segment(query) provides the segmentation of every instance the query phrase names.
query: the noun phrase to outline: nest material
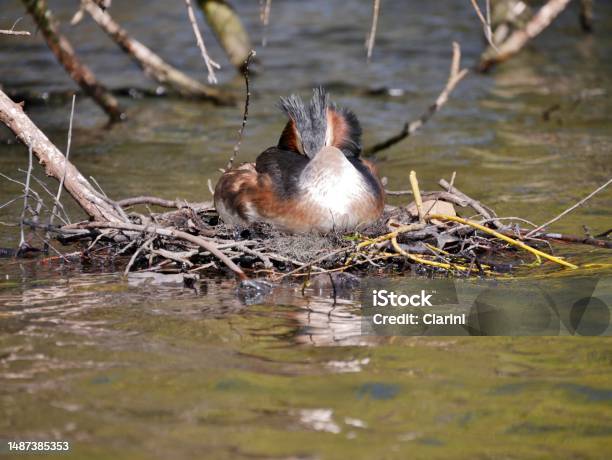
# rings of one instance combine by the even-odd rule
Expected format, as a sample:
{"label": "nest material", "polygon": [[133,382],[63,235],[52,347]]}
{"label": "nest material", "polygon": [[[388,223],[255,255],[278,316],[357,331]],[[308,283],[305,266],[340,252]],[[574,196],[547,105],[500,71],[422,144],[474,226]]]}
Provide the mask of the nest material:
{"label": "nest material", "polygon": [[[128,211],[129,224],[90,222],[60,228],[59,236],[63,241],[88,240],[88,246],[82,253],[90,256],[103,251],[104,256],[131,256],[125,271],[155,271],[169,273],[224,273],[228,267],[242,278],[263,277],[274,279],[332,272],[389,273],[414,270],[420,273],[443,273],[464,276],[477,274],[488,276],[506,272],[523,263],[526,252],[531,252],[538,262],[545,258],[564,266],[574,268],[572,264],[539,250],[537,246],[548,245],[539,234],[529,239],[529,245],[518,240],[528,232],[509,220],[498,218],[493,211],[442,180],[443,192],[420,192],[416,189],[417,200],[407,206],[387,206],[382,217],[364,229],[348,234],[333,233],[326,234],[290,235],[279,232],[267,224],[256,224],[247,228],[229,228],[219,221],[218,215],[210,203],[190,204],[177,201],[172,202],[178,209],[171,212],[142,214]],[[478,214],[478,221],[457,217],[456,207],[468,215]]]}

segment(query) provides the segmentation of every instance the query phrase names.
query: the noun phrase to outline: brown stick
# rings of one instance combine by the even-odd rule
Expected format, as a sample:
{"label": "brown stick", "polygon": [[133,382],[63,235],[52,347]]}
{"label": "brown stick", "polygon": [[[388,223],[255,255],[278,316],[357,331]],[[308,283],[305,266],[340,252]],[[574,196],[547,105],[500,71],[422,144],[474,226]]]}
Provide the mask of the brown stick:
{"label": "brown stick", "polygon": [[125,29],[115,22],[108,12],[103,11],[93,0],[82,0],[82,7],[105,33],[142,68],[145,74],[163,85],[166,85],[180,95],[187,97],[197,97],[210,100],[219,104],[231,104],[235,101],[232,96],[224,93],[218,89],[203,84],[170,65],[142,43],[130,37]]}
{"label": "brown stick", "polygon": [[524,28],[514,31],[506,41],[499,45],[497,50],[491,49],[484,53],[482,57],[478,68],[481,72],[485,72],[495,65],[508,59],[518,52],[532,39],[542,32],[545,28],[549,26],[552,22],[567,6],[570,0],[549,0],[533,17]]}
{"label": "brown stick", "polygon": [[15,135],[20,141],[30,148],[44,167],[46,174],[53,177],[59,181],[65,175],[64,185],[67,191],[79,204],[88,215],[97,220],[103,220],[113,222],[121,222],[123,219],[113,206],[107,199],[103,199],[87,180],[64,156],[38,128],[23,111],[22,107],[14,102],[0,90],[0,122],[4,123]]}
{"label": "brown stick", "polygon": [[[555,233],[537,233],[530,236],[526,230],[521,230],[520,238],[530,238],[551,241],[559,241],[569,243],[583,244],[608,249],[612,249],[612,241],[595,238],[591,237],[567,234]],[[512,237],[517,237],[516,233],[501,231],[502,234]]]}
{"label": "brown stick", "polygon": [[247,123],[249,106],[251,93],[250,94],[249,77],[249,66],[252,59],[256,54],[255,50],[251,50],[244,63],[243,69],[243,73],[245,80],[245,88],[246,92],[244,109],[242,123],[239,132],[239,136],[237,141],[234,147],[232,155],[226,167],[226,171],[227,170],[231,169],[236,158],[239,152],[240,148],[243,138],[244,131]]}
{"label": "brown stick", "polygon": [[446,190],[451,193],[466,201],[468,205],[474,209],[478,213],[487,220],[491,221],[492,224],[498,229],[503,227],[503,224],[498,221],[492,214],[489,210],[484,207],[480,202],[468,196],[454,186],[452,186],[444,179],[439,180],[439,185]]}
{"label": "brown stick", "polygon": [[458,84],[465,76],[468,72],[467,68],[460,70],[460,64],[461,52],[459,44],[453,41],[453,54],[449,76],[445,87],[436,100],[419,119],[411,122],[406,122],[402,130],[397,134],[386,140],[364,149],[364,156],[370,157],[380,151],[388,148],[398,143],[407,137],[415,133],[447,102],[449,96]]}
{"label": "brown stick", "polygon": [[248,278],[241,268],[236,265],[232,260],[218,249],[217,245],[200,237],[185,232],[170,228],[166,228],[147,225],[139,225],[130,223],[112,222],[89,222],[81,225],[81,228],[92,229],[109,228],[146,233],[154,233],[162,236],[179,239],[190,242],[199,246],[208,251],[222,262],[241,279],[246,279]]}
{"label": "brown stick", "polygon": [[59,32],[56,21],[47,7],[46,0],[21,0],[41,31],[50,49],[71,77],[108,115],[112,121],[119,121],[125,119],[125,113],[114,96],[98,81],[90,69],[78,59],[70,42]]}
{"label": "brown stick", "polygon": [[199,203],[188,203],[183,200],[169,200],[152,196],[139,196],[137,197],[132,197],[117,201],[117,204],[122,207],[127,207],[142,204],[146,204],[155,205],[168,208],[177,208],[179,209],[187,206],[193,208],[201,208],[211,206],[213,204],[209,202]]}

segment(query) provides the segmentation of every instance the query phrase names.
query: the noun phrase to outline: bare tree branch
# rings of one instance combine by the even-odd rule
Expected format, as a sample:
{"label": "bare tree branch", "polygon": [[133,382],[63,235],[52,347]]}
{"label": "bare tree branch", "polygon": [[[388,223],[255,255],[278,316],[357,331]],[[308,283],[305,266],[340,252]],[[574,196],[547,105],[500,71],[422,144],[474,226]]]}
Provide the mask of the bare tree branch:
{"label": "bare tree branch", "polygon": [[130,37],[125,29],[115,22],[108,12],[104,11],[91,0],[82,0],[82,7],[92,18],[101,29],[144,70],[145,74],[162,84],[168,86],[179,94],[188,97],[199,97],[211,100],[220,104],[234,104],[234,98],[218,89],[200,83],[167,63],[150,49],[140,42]]}
{"label": "bare tree branch", "polygon": [[48,46],[70,76],[108,115],[112,121],[119,121],[125,118],[124,112],[116,99],[96,78],[92,71],[78,59],[70,42],[59,31],[53,15],[48,8],[45,0],[22,0],[27,9],[45,38]]}
{"label": "bare tree branch", "polygon": [[220,69],[220,65],[211,59],[208,53],[202,36],[198,26],[196,17],[190,0],[185,0],[187,8],[189,19],[193,29],[198,47],[199,47],[208,72],[208,82],[212,84],[216,84],[217,80],[214,69]]}
{"label": "bare tree branch", "polygon": [[12,101],[4,92],[0,90],[0,122],[4,123],[16,136],[23,143],[31,149],[45,169],[46,173],[59,181],[65,175],[64,187],[87,214],[97,220],[120,222],[124,220],[112,204],[111,200],[104,199],[80,173],[36,126],[23,111],[22,107]]}
{"label": "bare tree branch", "polygon": [[495,65],[508,59],[517,53],[531,40],[543,31],[547,27],[551,24],[554,19],[566,8],[571,0],[549,0],[533,17],[524,28],[514,31],[507,40],[498,46],[497,50],[489,50],[482,55],[479,67],[479,71],[486,71]]}
{"label": "bare tree branch", "polygon": [[368,148],[364,149],[364,156],[368,157],[373,155],[398,143],[413,134],[423,126],[447,102],[449,96],[458,84],[465,76],[468,72],[468,69],[460,69],[461,50],[459,44],[453,41],[453,54],[449,76],[445,87],[439,95],[435,102],[417,120],[410,122],[406,122],[403,128],[399,133],[384,141],[378,143]]}

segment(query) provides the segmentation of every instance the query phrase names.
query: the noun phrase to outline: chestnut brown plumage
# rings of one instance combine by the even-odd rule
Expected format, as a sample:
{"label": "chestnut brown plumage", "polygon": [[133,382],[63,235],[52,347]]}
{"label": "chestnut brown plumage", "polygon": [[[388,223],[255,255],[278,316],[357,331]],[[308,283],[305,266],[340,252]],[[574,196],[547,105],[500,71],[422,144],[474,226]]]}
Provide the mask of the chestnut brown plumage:
{"label": "chestnut brown plumage", "polygon": [[379,217],[384,207],[384,192],[374,164],[360,158],[361,148],[361,128],[357,117],[350,111],[329,102],[329,97],[323,89],[314,89],[312,100],[307,105],[296,95],[281,99],[280,107],[289,119],[283,130],[276,147],[271,147],[258,156],[255,163],[247,163],[223,173],[215,189],[215,206],[222,220],[230,225],[248,225],[255,222],[267,222],[281,230],[292,232],[307,232],[350,231],[365,225]]}

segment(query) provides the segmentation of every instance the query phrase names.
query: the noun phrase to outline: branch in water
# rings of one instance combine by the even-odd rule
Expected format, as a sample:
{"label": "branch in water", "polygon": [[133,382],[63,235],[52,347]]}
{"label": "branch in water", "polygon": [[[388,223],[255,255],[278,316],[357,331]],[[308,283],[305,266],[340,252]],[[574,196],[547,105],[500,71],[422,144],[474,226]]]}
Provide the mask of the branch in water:
{"label": "branch in water", "polygon": [[145,74],[161,84],[166,85],[179,94],[186,97],[197,97],[205,99],[209,99],[218,104],[232,104],[234,101],[233,97],[215,88],[203,84],[170,65],[142,43],[130,37],[125,29],[115,22],[108,12],[103,11],[93,0],[82,0],[81,6],[92,18],[101,29],[144,70]]}
{"label": "branch in water", "polygon": [[90,217],[99,220],[114,222],[122,222],[124,218],[118,211],[111,200],[105,198],[96,191],[91,184],[77,169],[38,128],[23,111],[22,107],[14,103],[5,93],[0,90],[0,121],[6,125],[22,143],[31,148],[33,153],[44,167],[47,174],[60,181],[64,178],[64,187]]}
{"label": "branch in water", "polygon": [[534,38],[550,25],[555,18],[566,8],[570,0],[549,0],[533,17],[524,28],[514,31],[507,40],[498,46],[497,50],[491,49],[484,53],[482,57],[478,68],[482,72],[487,71],[495,65],[508,59],[519,52],[528,42]]}
{"label": "branch in water", "polygon": [[419,119],[410,122],[406,122],[402,130],[397,134],[386,140],[364,149],[364,156],[369,157],[373,156],[379,151],[384,150],[398,143],[409,136],[413,134],[423,126],[437,112],[438,112],[447,101],[449,96],[458,84],[465,76],[469,71],[466,69],[460,69],[461,50],[459,44],[453,41],[453,54],[449,76],[445,87],[436,100]]}
{"label": "branch in water", "polygon": [[220,69],[220,65],[211,59],[207,51],[203,38],[199,29],[194,11],[190,0],[185,0],[188,12],[189,19],[193,29],[197,44],[200,50],[208,72],[208,82],[211,84],[215,84],[218,82],[215,74],[215,69]]}

